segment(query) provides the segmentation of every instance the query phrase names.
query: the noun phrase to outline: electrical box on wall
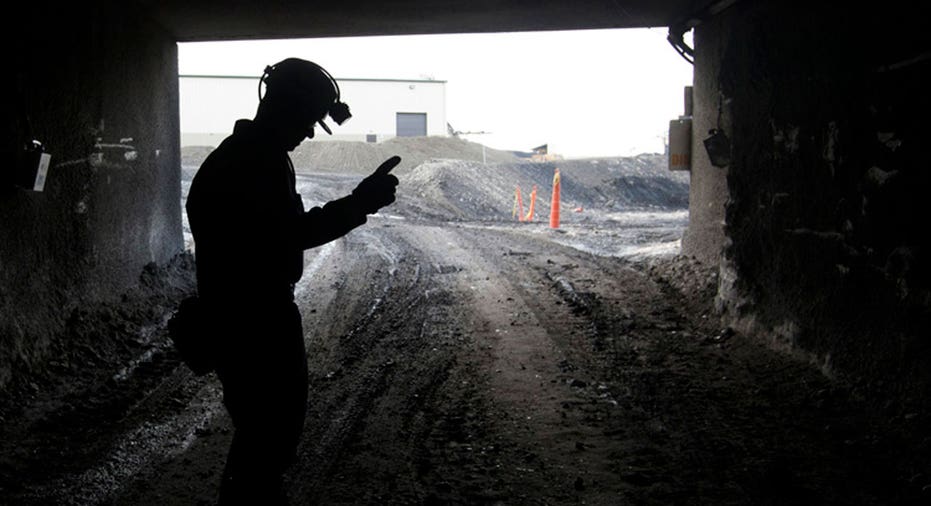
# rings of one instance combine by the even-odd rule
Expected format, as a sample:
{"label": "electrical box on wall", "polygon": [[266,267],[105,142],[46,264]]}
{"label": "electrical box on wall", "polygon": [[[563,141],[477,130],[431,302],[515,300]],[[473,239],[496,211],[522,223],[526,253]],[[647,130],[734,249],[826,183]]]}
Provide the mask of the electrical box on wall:
{"label": "electrical box on wall", "polygon": [[15,181],[17,185],[28,190],[42,192],[44,188],[50,163],[51,155],[45,152],[41,144],[37,141],[33,141],[26,147],[24,155],[17,167]]}
{"label": "electrical box on wall", "polygon": [[671,120],[669,124],[668,149],[668,164],[669,170],[678,171],[687,171],[691,169],[692,114],[693,106],[692,87],[687,85],[684,89],[684,114],[677,119]]}
{"label": "electrical box on wall", "polygon": [[691,141],[692,121],[691,117],[682,117],[669,122],[669,145],[668,164],[669,170],[678,171],[683,170],[688,171],[691,167]]}

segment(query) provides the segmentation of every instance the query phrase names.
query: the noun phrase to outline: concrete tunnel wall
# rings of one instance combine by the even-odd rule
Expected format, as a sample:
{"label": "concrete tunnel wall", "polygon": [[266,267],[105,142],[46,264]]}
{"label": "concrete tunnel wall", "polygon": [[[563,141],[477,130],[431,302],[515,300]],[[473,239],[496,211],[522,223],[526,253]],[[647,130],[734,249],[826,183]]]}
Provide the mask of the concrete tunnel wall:
{"label": "concrete tunnel wall", "polygon": [[[5,78],[3,100],[3,162],[0,194],[0,388],[15,374],[28,373],[44,366],[62,339],[66,322],[79,306],[112,299],[137,282],[145,264],[164,264],[183,249],[180,210],[177,47],[173,39],[132,11],[111,6],[57,6],[54,17],[36,7],[17,18],[19,26],[3,37],[10,77]],[[28,114],[34,137],[43,142],[52,157],[45,192],[30,192],[8,184],[24,132],[24,113]],[[101,147],[128,138],[136,153],[134,160],[125,158],[126,149]]]}
{"label": "concrete tunnel wall", "polygon": [[[931,190],[931,175],[926,150],[931,114],[931,66],[927,42],[919,40],[918,16],[896,3],[862,12],[811,3],[742,2],[696,28],[694,160],[689,230],[684,241],[684,252],[721,266],[718,306],[726,323],[817,363],[826,373],[844,377],[865,391],[909,403],[928,403],[931,352],[929,258],[922,202]],[[711,166],[701,142],[717,123],[719,102],[723,106],[721,125],[732,141],[731,164],[724,169]]]}

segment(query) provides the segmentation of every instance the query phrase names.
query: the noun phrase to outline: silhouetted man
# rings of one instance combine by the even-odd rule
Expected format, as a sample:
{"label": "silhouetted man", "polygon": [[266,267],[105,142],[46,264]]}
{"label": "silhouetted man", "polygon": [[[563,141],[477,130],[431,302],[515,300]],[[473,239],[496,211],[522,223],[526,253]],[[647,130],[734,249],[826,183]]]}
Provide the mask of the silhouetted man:
{"label": "silhouetted man", "polygon": [[348,106],[341,102],[337,83],[324,69],[308,61],[291,58],[267,68],[260,81],[266,88],[254,120],[237,120],[233,133],[205,159],[192,183],[186,206],[195,243],[198,291],[216,337],[216,370],[223,385],[224,403],[236,427],[220,489],[220,504],[282,504],[281,477],[293,458],[303,427],[307,398],[307,368],[301,319],[292,290],[303,273],[303,251],[333,240],[366,222],[368,215],[393,202],[398,179],[388,173],[401,159],[393,156],[357,186],[351,195],[305,211],[295,187],[295,173],[288,154],[306,137],[313,138],[316,124],[331,133],[323,119],[328,115],[339,124],[350,117]]}

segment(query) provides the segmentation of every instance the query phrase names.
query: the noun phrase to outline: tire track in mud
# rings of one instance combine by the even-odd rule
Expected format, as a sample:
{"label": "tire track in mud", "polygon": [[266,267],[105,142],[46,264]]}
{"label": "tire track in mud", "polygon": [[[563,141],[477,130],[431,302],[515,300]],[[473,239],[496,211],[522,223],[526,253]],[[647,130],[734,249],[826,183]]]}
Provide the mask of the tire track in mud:
{"label": "tire track in mud", "polygon": [[[465,504],[496,502],[539,484],[533,468],[503,464],[508,460],[532,461],[536,454],[497,429],[496,416],[524,427],[529,419],[545,418],[550,426],[558,423],[558,402],[545,401],[558,393],[549,386],[548,379],[558,372],[555,360],[548,360],[547,334],[539,324],[525,324],[522,335],[508,334],[515,318],[533,321],[535,317],[511,285],[513,275],[500,272],[452,228],[409,225],[374,229],[349,241],[338,264],[320,270],[317,285],[332,292],[304,311],[317,315],[309,321],[311,396],[305,440],[297,467],[291,475],[292,493],[296,503],[410,504],[427,502]],[[543,360],[535,356],[543,349]]]}
{"label": "tire track in mud", "polygon": [[[533,504],[568,503],[612,503],[617,493],[617,481],[609,461],[601,428],[583,423],[575,405],[595,403],[609,403],[611,399],[580,395],[583,390],[603,388],[595,375],[581,364],[575,367],[574,347],[587,347],[587,337],[597,332],[598,322],[583,311],[576,311],[574,303],[583,301],[587,294],[559,289],[570,284],[552,273],[575,268],[591,256],[561,246],[503,231],[492,231],[474,227],[463,227],[457,231],[473,262],[484,267],[490,278],[471,280],[467,287],[474,293],[472,309],[479,320],[476,330],[490,344],[489,387],[495,410],[488,421],[502,438],[509,441],[512,450],[501,460],[512,469],[503,474],[510,497],[519,498],[519,502]],[[598,273],[602,276],[615,276],[616,265],[607,265]],[[476,280],[481,289],[473,290]]]}
{"label": "tire track in mud", "polygon": [[[547,281],[549,297],[525,297],[565,352],[558,383],[568,384],[576,398],[563,406],[579,450],[561,455],[564,464],[585,456],[574,495],[560,497],[556,489],[537,496],[543,502],[605,504],[908,504],[900,498],[918,495],[917,487],[908,488],[893,466],[881,469],[871,463],[888,459],[894,451],[878,450],[885,435],[863,421],[868,419],[846,395],[810,365],[771,351],[751,338],[732,334],[703,318],[710,310],[710,300],[704,308],[648,278],[649,266],[571,252],[525,240],[521,254],[504,253],[500,269]],[[490,258],[500,246],[485,247],[489,233],[477,229],[464,234]],[[534,286],[530,283],[516,283],[518,290]]]}
{"label": "tire track in mud", "polygon": [[[307,299],[308,307],[304,307],[306,336],[308,343],[311,389],[304,443],[291,480],[295,503],[315,502],[326,496],[330,501],[342,495],[359,493],[359,488],[348,491],[332,486],[335,476],[349,472],[359,474],[359,468],[369,466],[380,458],[358,449],[366,446],[365,437],[378,427],[377,419],[409,411],[403,400],[428,397],[433,385],[441,383],[447,360],[430,357],[429,329],[438,311],[422,311],[427,306],[441,307],[443,293],[424,272],[427,268],[411,253],[417,250],[389,227],[372,227],[348,238],[338,264],[322,271],[316,284],[323,294],[317,300]],[[398,377],[403,377],[406,392],[418,391],[410,395],[393,394]],[[412,377],[410,367],[417,367],[418,373]],[[415,495],[414,486],[404,485]],[[386,398],[390,405],[382,408]]]}
{"label": "tire track in mud", "polygon": [[[703,356],[697,344],[704,330],[689,322],[651,280],[624,261],[535,245],[533,240],[523,244],[530,251],[543,252],[522,258],[509,255],[504,264],[522,263],[538,279],[537,291],[548,292],[548,297],[526,297],[547,327],[552,329],[562,356],[558,382],[572,391],[572,398],[562,403],[562,415],[571,429],[565,434],[576,442],[576,451],[563,454],[564,462],[584,461],[577,471],[575,496],[560,501],[597,503],[668,504],[692,500],[688,490],[702,489],[704,494],[724,500],[733,490],[724,491],[730,484],[714,481],[713,471],[689,483],[682,478],[696,475],[688,466],[701,469],[702,463],[683,464],[680,451],[692,443],[690,431],[703,432],[690,424],[702,425],[702,411],[710,406],[702,398],[706,376],[695,372],[716,366],[715,357]],[[679,404],[695,410],[691,420],[678,418]]]}
{"label": "tire track in mud", "polygon": [[[378,230],[378,240],[371,236],[358,240],[394,244],[389,250],[403,254],[358,256],[342,264],[364,269],[354,274],[335,268],[319,281],[337,292],[318,316],[329,335],[311,337],[311,404],[301,461],[292,476],[292,491],[297,502],[381,504],[486,504],[516,498],[533,504],[545,497],[562,500],[579,499],[579,478],[608,480],[606,462],[580,454],[579,445],[592,435],[567,418],[565,406],[578,400],[564,378],[563,335],[593,325],[556,305],[547,280],[523,261],[497,263],[500,256],[522,257],[509,239],[489,247],[478,243],[500,235],[469,235],[455,227],[409,225]],[[349,244],[346,253],[365,249]],[[396,269],[387,268],[389,259],[397,260]]]}

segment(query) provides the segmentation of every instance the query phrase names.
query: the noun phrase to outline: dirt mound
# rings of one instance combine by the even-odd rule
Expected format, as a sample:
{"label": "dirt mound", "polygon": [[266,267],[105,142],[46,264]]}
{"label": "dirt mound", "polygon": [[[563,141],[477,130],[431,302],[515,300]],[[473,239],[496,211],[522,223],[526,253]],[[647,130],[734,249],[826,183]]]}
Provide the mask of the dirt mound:
{"label": "dirt mound", "polygon": [[[415,167],[428,160],[437,158],[463,160],[483,162],[483,145],[452,137],[397,137],[380,143],[373,143],[342,141],[305,142],[293,151],[291,157],[297,171],[302,172],[337,172],[349,174],[367,174],[389,157],[397,155],[402,158],[401,164],[393,170],[397,174],[406,174]],[[515,162],[518,158],[510,152],[484,148],[484,158],[488,163]]]}
{"label": "dirt mound", "polygon": [[401,177],[398,208],[402,215],[448,220],[512,220],[516,186],[521,189],[525,213],[529,208],[532,186],[538,187],[535,214],[538,221],[549,214],[554,170],[559,167],[561,182],[561,207],[566,222],[588,219],[587,211],[609,213],[639,210],[679,210],[688,208],[688,174],[669,173],[665,166],[665,157],[658,155],[641,155],[629,158],[565,161],[546,163],[519,162],[488,164],[459,160],[429,160]]}
{"label": "dirt mound", "polygon": [[432,160],[421,164],[408,174],[401,177],[399,189],[399,207],[404,215],[445,220],[498,220],[510,217],[514,188],[514,183],[517,179],[514,168],[520,166],[484,165],[479,162],[456,160]]}

